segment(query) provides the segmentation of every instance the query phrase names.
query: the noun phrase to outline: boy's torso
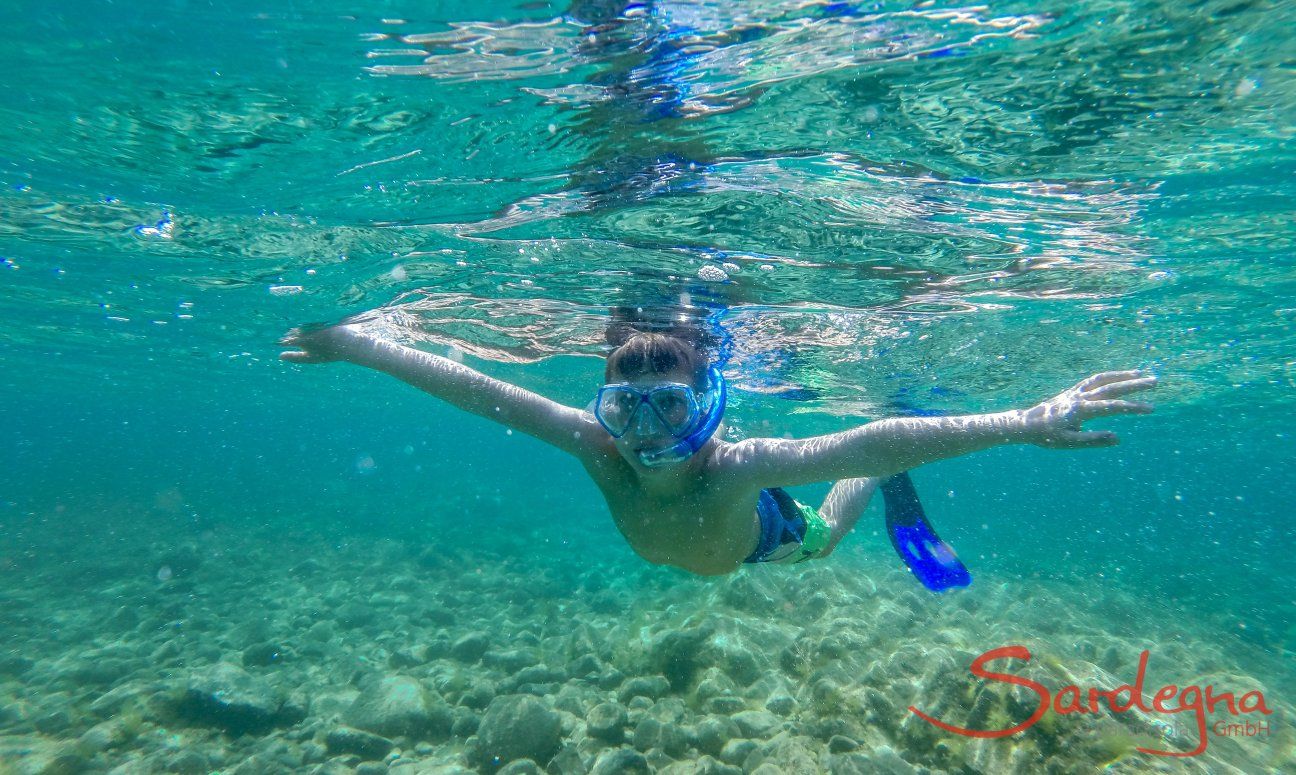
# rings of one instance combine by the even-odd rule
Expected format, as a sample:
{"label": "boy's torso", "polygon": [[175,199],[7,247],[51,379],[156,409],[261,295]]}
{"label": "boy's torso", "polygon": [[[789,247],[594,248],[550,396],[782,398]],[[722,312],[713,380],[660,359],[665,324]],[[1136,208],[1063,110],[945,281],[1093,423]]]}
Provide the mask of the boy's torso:
{"label": "boy's torso", "polygon": [[759,538],[760,526],[755,510],[760,490],[750,491],[726,481],[727,477],[718,475],[710,461],[703,465],[700,475],[682,492],[663,498],[645,490],[631,466],[614,453],[598,463],[585,466],[604,496],[615,523],[635,552],[649,562],[676,566],[702,575],[718,575],[734,571],[754,549]]}

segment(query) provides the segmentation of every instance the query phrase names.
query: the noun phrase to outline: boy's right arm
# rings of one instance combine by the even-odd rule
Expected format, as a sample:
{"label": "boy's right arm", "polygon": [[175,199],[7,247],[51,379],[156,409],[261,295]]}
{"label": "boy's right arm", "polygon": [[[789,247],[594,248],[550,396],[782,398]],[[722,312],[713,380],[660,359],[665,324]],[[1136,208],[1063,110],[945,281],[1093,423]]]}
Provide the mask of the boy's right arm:
{"label": "boy's right arm", "polygon": [[280,359],[298,363],[350,362],[390,374],[461,409],[495,421],[551,444],[584,460],[599,448],[598,426],[587,412],[562,405],[543,396],[489,376],[447,358],[366,335],[353,326],[340,325],[314,330],[293,329],[279,343],[296,349],[283,352]]}

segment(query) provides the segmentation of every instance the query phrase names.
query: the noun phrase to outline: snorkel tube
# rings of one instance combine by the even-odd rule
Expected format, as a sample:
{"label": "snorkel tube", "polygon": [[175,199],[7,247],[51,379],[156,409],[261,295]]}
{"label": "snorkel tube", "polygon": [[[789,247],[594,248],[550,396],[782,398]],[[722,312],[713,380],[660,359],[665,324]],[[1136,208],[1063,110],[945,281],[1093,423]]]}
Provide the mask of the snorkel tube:
{"label": "snorkel tube", "polygon": [[715,365],[708,367],[708,392],[716,392],[716,397],[712,402],[709,410],[695,429],[688,435],[677,443],[663,449],[638,453],[639,461],[650,468],[681,462],[695,453],[713,436],[719,425],[725,409],[727,398],[727,387],[723,375]]}

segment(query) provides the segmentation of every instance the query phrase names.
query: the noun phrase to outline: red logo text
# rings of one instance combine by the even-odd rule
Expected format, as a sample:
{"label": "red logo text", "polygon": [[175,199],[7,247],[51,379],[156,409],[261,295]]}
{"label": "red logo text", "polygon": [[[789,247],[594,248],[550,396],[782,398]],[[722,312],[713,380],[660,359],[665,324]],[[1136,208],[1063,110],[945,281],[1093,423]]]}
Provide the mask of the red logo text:
{"label": "red logo text", "polygon": [[[1138,747],[1139,752],[1163,756],[1184,757],[1197,756],[1207,748],[1207,714],[1214,713],[1221,703],[1231,715],[1256,713],[1271,714],[1260,691],[1250,691],[1236,699],[1231,692],[1217,692],[1214,687],[1164,685],[1154,693],[1149,704],[1144,692],[1144,683],[1149,655],[1147,649],[1141,653],[1135,682],[1107,690],[1089,688],[1086,692],[1076,685],[1063,686],[1055,695],[1038,682],[1019,676],[987,670],[984,666],[989,661],[1010,658],[1030,661],[1031,653],[1023,646],[1006,646],[985,652],[972,662],[969,672],[978,677],[1026,688],[1036,693],[1040,700],[1035,712],[1023,722],[1004,730],[977,730],[961,728],[935,719],[911,705],[910,711],[943,730],[965,736],[979,738],[1002,738],[1024,731],[1038,722],[1051,707],[1057,714],[1098,713],[1100,698],[1114,713],[1126,712],[1136,707],[1143,712],[1175,715],[1186,712],[1194,715],[1198,734],[1198,745],[1191,752],[1177,752]],[[1239,727],[1216,721],[1214,727],[1218,735],[1223,728]],[[1246,723],[1244,730],[1259,729],[1261,725]],[[1268,722],[1262,728],[1268,733]]]}

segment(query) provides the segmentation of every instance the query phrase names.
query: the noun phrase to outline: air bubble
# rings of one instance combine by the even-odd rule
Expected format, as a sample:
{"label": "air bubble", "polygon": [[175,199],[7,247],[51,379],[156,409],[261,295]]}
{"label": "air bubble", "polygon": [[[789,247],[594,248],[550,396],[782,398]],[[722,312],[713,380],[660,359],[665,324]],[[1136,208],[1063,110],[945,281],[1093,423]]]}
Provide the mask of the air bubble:
{"label": "air bubble", "polygon": [[721,268],[711,265],[705,265],[698,270],[697,275],[702,280],[717,282],[722,282],[730,278]]}

